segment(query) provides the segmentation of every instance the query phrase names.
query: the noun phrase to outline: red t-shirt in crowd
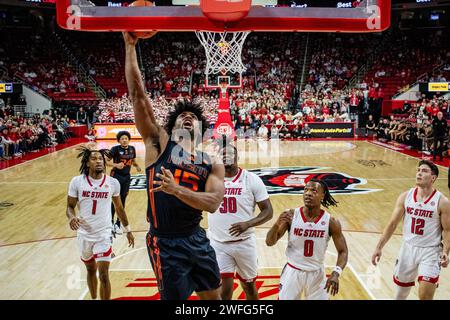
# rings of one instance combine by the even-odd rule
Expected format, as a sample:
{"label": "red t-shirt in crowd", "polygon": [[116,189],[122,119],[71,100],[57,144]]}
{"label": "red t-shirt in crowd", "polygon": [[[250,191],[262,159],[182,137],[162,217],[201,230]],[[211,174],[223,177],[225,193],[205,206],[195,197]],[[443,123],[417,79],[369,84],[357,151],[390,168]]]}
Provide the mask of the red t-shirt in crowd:
{"label": "red t-shirt in crowd", "polygon": [[359,100],[357,96],[353,94],[352,94],[350,98],[350,105],[355,106],[357,106],[359,104]]}
{"label": "red t-shirt in crowd", "polygon": [[315,116],[311,115],[308,115],[307,118],[307,122],[315,122]]}
{"label": "red t-shirt in crowd", "polygon": [[11,132],[9,135],[10,140],[13,140],[11,141],[17,142],[20,138],[20,137],[17,132]]}
{"label": "red t-shirt in crowd", "polygon": [[325,114],[329,115],[330,113],[330,109],[328,107],[324,107],[322,110],[322,113]]}
{"label": "red t-shirt in crowd", "polygon": [[438,107],[436,105],[431,111],[431,113],[433,117],[437,116],[438,112],[440,111]]}

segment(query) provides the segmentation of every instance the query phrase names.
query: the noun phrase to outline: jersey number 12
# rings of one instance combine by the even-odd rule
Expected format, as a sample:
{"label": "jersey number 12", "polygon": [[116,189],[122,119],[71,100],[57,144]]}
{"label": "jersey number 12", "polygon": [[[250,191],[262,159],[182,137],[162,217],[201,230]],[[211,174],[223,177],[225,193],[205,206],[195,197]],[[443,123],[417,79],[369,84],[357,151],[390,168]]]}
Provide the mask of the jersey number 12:
{"label": "jersey number 12", "polygon": [[412,234],[421,235],[425,234],[424,233],[425,220],[424,219],[416,218],[412,218],[411,231]]}

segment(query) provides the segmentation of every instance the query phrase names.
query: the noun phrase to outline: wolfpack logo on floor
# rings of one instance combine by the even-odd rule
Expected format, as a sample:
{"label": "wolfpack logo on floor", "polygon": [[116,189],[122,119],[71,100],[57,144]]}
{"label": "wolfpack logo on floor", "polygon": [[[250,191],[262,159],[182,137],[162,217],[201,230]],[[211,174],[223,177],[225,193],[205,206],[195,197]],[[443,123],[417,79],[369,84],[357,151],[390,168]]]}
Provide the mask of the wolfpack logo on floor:
{"label": "wolfpack logo on floor", "polygon": [[[160,295],[157,289],[157,283],[156,278],[134,278],[131,282],[127,281],[125,287],[128,290],[120,289],[123,295],[119,294],[118,297],[114,297],[113,300],[160,300]],[[280,275],[267,275],[265,276],[258,276],[255,283],[260,299],[272,300],[277,298],[279,290],[279,283]],[[245,292],[239,287],[239,281],[235,278],[233,288],[233,292],[235,292],[235,299],[240,300],[245,300]],[[198,296],[193,295],[187,300],[199,300]],[[139,289],[139,292],[134,291],[133,293],[127,291],[131,289]]]}
{"label": "wolfpack logo on floor", "polygon": [[[327,171],[325,170],[330,168],[322,167],[305,166],[303,167],[290,167],[268,168],[250,169],[249,171],[254,173],[262,179],[267,188],[268,193],[272,195],[293,194],[303,194],[304,187],[309,180],[315,179],[324,181],[332,194],[362,194],[379,191],[381,189],[361,189],[354,187],[367,184],[366,179],[353,177],[343,173]],[[131,180],[130,189],[135,190],[146,190],[146,177],[143,173],[138,175],[133,175]]]}
{"label": "wolfpack logo on floor", "polygon": [[361,194],[379,191],[379,189],[357,189],[356,186],[367,184],[366,179],[353,177],[346,174],[337,172],[323,172],[324,170],[330,168],[320,167],[306,167],[291,167],[269,168],[252,169],[248,171],[255,173],[262,179],[267,188],[268,193],[272,195],[285,194],[303,194],[304,187],[310,180],[314,179],[324,181],[332,194]]}

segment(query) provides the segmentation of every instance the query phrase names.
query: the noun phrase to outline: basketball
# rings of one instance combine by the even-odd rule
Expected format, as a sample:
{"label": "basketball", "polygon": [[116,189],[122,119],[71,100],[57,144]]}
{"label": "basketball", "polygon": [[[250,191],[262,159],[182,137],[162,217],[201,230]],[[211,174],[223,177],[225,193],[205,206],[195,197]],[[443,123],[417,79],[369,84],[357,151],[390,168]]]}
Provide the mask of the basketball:
{"label": "basketball", "polygon": [[[148,39],[156,35],[157,31],[142,31],[138,32],[131,32],[139,38],[142,39]],[[141,0],[137,0],[130,4],[130,6],[136,7],[147,6],[154,6],[154,3],[150,1]]]}

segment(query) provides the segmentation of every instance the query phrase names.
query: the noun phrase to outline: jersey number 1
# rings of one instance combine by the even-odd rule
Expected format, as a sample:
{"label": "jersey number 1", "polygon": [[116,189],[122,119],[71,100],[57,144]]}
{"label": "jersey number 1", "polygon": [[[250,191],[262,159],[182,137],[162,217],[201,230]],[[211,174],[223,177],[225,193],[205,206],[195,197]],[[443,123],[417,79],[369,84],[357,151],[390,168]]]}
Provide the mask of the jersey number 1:
{"label": "jersey number 1", "polygon": [[411,231],[412,234],[421,235],[425,234],[424,233],[424,229],[425,221],[424,219],[416,218],[412,218]]}
{"label": "jersey number 1", "polygon": [[92,215],[95,215],[96,213],[97,204],[97,200],[93,200]]}

